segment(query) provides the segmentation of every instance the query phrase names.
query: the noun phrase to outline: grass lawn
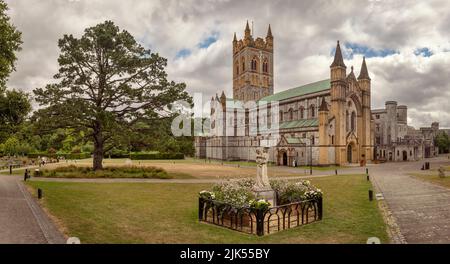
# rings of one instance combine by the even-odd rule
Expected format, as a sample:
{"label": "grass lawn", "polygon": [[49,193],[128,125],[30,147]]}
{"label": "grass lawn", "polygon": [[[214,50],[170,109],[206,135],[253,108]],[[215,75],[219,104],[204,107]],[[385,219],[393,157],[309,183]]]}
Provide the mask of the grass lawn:
{"label": "grass lawn", "polygon": [[436,172],[432,174],[412,173],[410,175],[419,179],[430,182],[434,184],[440,185],[444,187],[450,188],[450,170],[446,170],[446,176],[445,178],[441,178],[438,176],[438,172]]}
{"label": "grass lawn", "polygon": [[116,183],[94,184],[86,183],[36,182],[27,182],[34,196],[37,188],[43,189],[44,195],[43,204],[60,225],[66,235],[79,237],[83,243],[186,243],[191,244],[214,243],[365,243],[368,237],[378,237],[385,243],[389,242],[385,224],[375,201],[369,203],[367,193],[370,185],[363,176],[336,176],[313,179],[312,183],[324,190],[324,220],[313,224],[285,231],[261,238],[202,223],[197,222],[198,191],[211,188],[209,184],[162,184]]}
{"label": "grass lawn", "polygon": [[[220,162],[208,162],[192,159],[187,159],[185,160],[149,160],[145,161],[133,160],[131,164],[140,167],[151,166],[164,169],[170,174],[177,175],[189,175],[193,178],[204,179],[215,179],[219,178],[223,179],[255,177],[254,176],[256,172],[256,167],[250,166],[243,166],[244,162],[241,163],[241,167],[234,165],[230,165],[225,162],[223,166]],[[299,170],[297,171],[288,170],[283,167],[270,166],[268,169],[269,176],[274,177],[292,177],[304,175],[304,172]],[[115,166],[126,166],[126,159],[104,159],[104,167]],[[85,160],[77,161],[76,166],[91,166],[92,162],[92,158],[91,160]],[[75,163],[69,163],[72,165]]]}
{"label": "grass lawn", "polygon": [[55,168],[47,169],[43,168],[39,170],[39,176],[35,171],[33,175],[34,177],[51,178],[137,178],[160,179],[193,179],[191,175],[180,172],[176,173],[167,173],[164,169],[150,166],[109,166],[99,171],[95,171],[90,167],[78,166],[72,165],[70,166],[62,166]]}

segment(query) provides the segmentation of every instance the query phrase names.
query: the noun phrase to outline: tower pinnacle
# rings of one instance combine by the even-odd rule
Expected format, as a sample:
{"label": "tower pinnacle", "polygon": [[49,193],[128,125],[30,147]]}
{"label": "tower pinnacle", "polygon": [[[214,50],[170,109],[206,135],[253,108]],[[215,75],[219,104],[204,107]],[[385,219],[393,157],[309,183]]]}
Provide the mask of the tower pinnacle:
{"label": "tower pinnacle", "polygon": [[345,66],[341,50],[339,41],[337,41],[337,45],[335,55],[334,60],[331,66],[332,67],[346,67],[346,64]]}
{"label": "tower pinnacle", "polygon": [[360,80],[364,79],[367,80],[371,80],[369,75],[366,63],[365,57],[363,57],[363,61],[360,74],[358,78]]}

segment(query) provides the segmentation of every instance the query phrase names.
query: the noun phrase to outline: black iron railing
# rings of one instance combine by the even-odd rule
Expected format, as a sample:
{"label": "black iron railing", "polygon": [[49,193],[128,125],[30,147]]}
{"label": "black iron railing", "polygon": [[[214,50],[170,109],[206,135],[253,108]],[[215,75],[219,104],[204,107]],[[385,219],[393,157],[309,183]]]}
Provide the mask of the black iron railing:
{"label": "black iron railing", "polygon": [[247,207],[238,207],[228,204],[216,201],[199,198],[199,221],[209,223],[245,233],[254,234],[261,236],[274,233],[296,227],[322,220],[323,212],[323,202],[322,198],[313,199],[265,209],[255,209]]}

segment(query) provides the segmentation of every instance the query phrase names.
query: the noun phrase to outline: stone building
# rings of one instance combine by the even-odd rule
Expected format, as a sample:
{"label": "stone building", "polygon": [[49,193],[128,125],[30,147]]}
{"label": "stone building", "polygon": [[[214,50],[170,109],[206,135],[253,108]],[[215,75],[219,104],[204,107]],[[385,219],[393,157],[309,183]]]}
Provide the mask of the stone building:
{"label": "stone building", "polygon": [[424,128],[416,129],[408,125],[407,121],[408,117],[408,108],[404,105],[400,105],[395,101],[387,101],[384,109],[380,109],[372,110],[372,115],[375,125],[374,133],[375,141],[375,159],[383,161],[413,161],[436,156],[438,153],[438,148],[434,146],[434,139],[439,130],[439,123],[434,123],[428,128]]}
{"label": "stone building", "polygon": [[196,137],[195,141],[197,157],[224,160],[255,160],[255,149],[262,146],[270,147],[269,154],[271,162],[284,166],[303,165],[340,165],[352,163],[364,163],[373,159],[373,122],[371,118],[371,81],[365,59],[363,60],[359,77],[356,77],[352,66],[349,73],[344,62],[339,42],[337,44],[334,60],[330,67],[330,78],[283,91],[275,94],[273,81],[274,75],[274,39],[270,25],[265,39],[259,38],[254,39],[247,22],[243,39],[238,41],[235,33],[233,41],[233,98],[227,98],[223,92],[211,99],[210,131],[208,135]]}

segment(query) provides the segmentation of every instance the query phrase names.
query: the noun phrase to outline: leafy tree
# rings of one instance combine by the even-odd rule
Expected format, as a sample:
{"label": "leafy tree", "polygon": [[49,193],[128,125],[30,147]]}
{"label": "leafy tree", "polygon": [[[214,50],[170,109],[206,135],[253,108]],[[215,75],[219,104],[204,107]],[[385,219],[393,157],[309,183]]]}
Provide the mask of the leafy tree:
{"label": "leafy tree", "polygon": [[6,3],[2,0],[0,0],[0,90],[4,90],[7,79],[10,74],[15,68],[15,62],[17,59],[16,52],[20,51],[20,47],[22,43],[21,38],[21,33],[10,23],[10,19],[6,12],[7,12],[8,8]]}
{"label": "leafy tree", "polygon": [[449,153],[450,147],[450,139],[448,134],[444,132],[443,132],[439,134],[438,134],[435,139],[435,145],[437,145],[440,153]]}
{"label": "leafy tree", "polygon": [[18,153],[20,146],[19,140],[15,137],[13,136],[9,138],[3,143],[3,152],[4,154],[12,156],[18,154]]}
{"label": "leafy tree", "polygon": [[168,61],[137,43],[133,36],[126,31],[121,31],[111,20],[86,29],[84,35],[78,39],[71,35],[66,35],[58,41],[61,52],[58,60],[60,68],[55,77],[59,82],[34,90],[35,99],[43,108],[37,111],[36,116],[40,129],[71,128],[75,131],[83,131],[94,143],[94,157],[93,166],[94,170],[102,169],[102,161],[105,153],[114,147],[116,141],[125,141],[129,134],[139,122],[161,118],[176,100],[191,100],[185,89],[185,84],[168,81],[165,69]]}
{"label": "leafy tree", "polygon": [[0,140],[3,141],[11,135],[19,131],[21,125],[25,122],[28,115],[32,110],[31,106],[30,101],[27,94],[21,91],[12,90],[8,90],[0,93]]}

